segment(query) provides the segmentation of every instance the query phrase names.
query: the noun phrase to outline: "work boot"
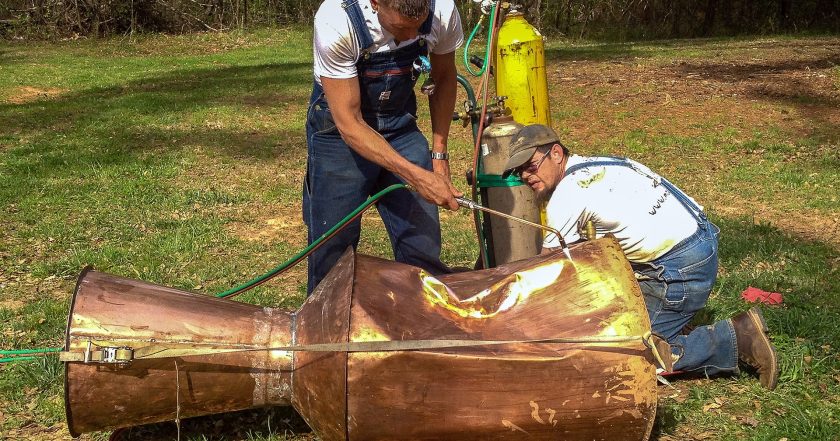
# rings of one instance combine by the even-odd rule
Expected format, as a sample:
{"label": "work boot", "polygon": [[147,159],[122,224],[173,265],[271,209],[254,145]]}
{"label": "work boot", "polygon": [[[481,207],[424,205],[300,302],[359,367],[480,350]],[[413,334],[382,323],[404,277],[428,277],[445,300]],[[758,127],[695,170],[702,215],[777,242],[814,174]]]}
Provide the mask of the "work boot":
{"label": "work boot", "polygon": [[662,337],[656,334],[652,334],[646,344],[650,345],[654,356],[654,365],[665,373],[674,373],[673,364],[680,358],[673,355],[670,343]]}
{"label": "work boot", "polygon": [[771,391],[777,386],[779,374],[778,360],[775,349],[769,339],[768,330],[762,314],[758,307],[753,307],[748,311],[733,317],[732,321],[736,336],[739,360],[758,371],[760,383]]}

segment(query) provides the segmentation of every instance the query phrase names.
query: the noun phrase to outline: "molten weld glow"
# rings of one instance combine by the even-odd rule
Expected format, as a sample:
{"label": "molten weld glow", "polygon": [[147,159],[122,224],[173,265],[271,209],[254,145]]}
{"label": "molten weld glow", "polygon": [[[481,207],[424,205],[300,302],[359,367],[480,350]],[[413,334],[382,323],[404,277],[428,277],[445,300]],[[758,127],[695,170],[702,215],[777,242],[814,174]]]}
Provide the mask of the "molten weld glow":
{"label": "molten weld glow", "polygon": [[630,311],[611,316],[604,329],[598,334],[601,336],[630,336],[643,334],[646,330],[644,320],[635,313]]}
{"label": "molten weld glow", "polygon": [[617,298],[624,293],[624,289],[619,280],[610,277],[590,266],[579,263],[576,267],[577,271],[578,285],[586,288],[586,294],[585,298],[580,298],[581,302],[576,303],[578,312],[582,314],[589,313],[609,307],[612,303],[617,301],[626,302],[628,298]]}
{"label": "molten weld glow", "polygon": [[284,359],[288,359],[292,357],[292,353],[291,351],[279,350],[273,350],[275,351],[270,351],[270,355],[271,359],[276,360]]}
{"label": "molten weld glow", "polygon": [[[438,305],[465,318],[486,318],[493,317],[512,308],[525,300],[532,294],[553,284],[559,277],[565,265],[564,261],[557,261],[528,270],[515,273],[493,287],[483,290],[464,300],[459,300],[450,289],[436,278],[421,270],[419,275],[422,283],[424,295],[432,305]],[[489,310],[481,303],[492,293],[501,293],[501,301],[495,302],[497,306]]]}

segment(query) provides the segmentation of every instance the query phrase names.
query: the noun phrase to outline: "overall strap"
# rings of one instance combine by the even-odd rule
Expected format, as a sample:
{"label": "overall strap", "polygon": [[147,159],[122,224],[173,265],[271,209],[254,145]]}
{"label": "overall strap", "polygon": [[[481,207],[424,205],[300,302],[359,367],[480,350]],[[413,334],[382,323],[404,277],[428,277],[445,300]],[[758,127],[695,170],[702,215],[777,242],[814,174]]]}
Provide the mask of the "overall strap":
{"label": "overall strap", "polygon": [[435,0],[431,0],[429,9],[429,13],[426,19],[419,29],[419,34],[423,35],[427,35],[431,32],[432,24],[435,12]]}
{"label": "overall strap", "polygon": [[674,195],[681,204],[695,219],[701,227],[705,225],[706,217],[701,208],[697,205],[683,192],[665,178],[660,176],[658,179],[633,164],[626,158],[620,158],[615,157],[607,159],[579,163],[567,168],[564,174],[564,178],[578,170],[588,167],[607,166],[620,166],[629,168],[644,176],[648,177],[655,182],[661,183],[672,195]]}
{"label": "overall strap", "polygon": [[362,52],[366,52],[373,44],[373,39],[363,17],[362,11],[358,3],[358,0],[344,0],[341,4],[350,19],[359,41],[359,47]]}

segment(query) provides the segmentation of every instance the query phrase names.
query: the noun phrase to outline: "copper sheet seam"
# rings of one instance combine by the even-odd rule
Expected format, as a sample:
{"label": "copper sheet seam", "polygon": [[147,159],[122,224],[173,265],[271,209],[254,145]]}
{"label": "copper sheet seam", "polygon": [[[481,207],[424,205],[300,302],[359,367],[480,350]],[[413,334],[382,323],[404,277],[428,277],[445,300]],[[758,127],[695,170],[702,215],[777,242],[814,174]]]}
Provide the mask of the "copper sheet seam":
{"label": "copper sheet seam", "polygon": [[[550,253],[478,271],[441,275],[430,292],[429,277],[417,267],[354,253],[350,247],[311,296],[294,312],[236,302],[89,270],[80,275],[70,308],[64,348],[68,357],[85,360],[65,363],[65,410],[71,435],[268,406],[293,406],[323,441],[455,439],[462,441],[509,439],[588,441],[594,439],[648,440],[657,410],[656,358],[649,342],[650,323],[638,285],[618,243],[612,238],[573,244],[574,266],[560,253]],[[440,345],[448,338],[468,346],[462,348],[410,350],[408,345]],[[538,339],[563,342],[556,336],[590,343],[566,344],[510,343]],[[667,348],[653,336],[660,354],[667,356]],[[483,341],[498,342],[497,346],[476,346]],[[370,342],[381,347],[363,347],[355,342]]]}
{"label": "copper sheet seam", "polygon": [[136,359],[152,359],[215,354],[220,353],[268,351],[313,352],[385,352],[423,350],[513,344],[600,344],[623,343],[641,340],[652,352],[656,361],[664,368],[664,363],[653,342],[651,332],[642,335],[624,336],[598,336],[567,338],[530,339],[518,340],[480,340],[446,339],[402,340],[331,343],[262,347],[191,343],[174,343],[152,344],[136,349],[129,347],[113,347],[88,340],[87,348],[84,352],[64,351],[60,353],[60,360],[65,362],[126,363]]}

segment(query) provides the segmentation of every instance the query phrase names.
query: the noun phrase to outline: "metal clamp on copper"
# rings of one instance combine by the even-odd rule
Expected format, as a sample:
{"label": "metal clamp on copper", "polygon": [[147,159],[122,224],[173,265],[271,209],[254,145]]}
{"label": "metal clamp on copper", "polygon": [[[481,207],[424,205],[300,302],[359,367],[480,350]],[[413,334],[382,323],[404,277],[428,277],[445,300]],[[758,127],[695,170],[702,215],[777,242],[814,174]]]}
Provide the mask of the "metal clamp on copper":
{"label": "metal clamp on copper", "polygon": [[59,359],[65,362],[69,362],[73,361],[87,363],[95,363],[125,365],[131,362],[135,358],[134,348],[126,346],[97,346],[88,340],[87,345],[83,352],[64,351],[59,353]]}

